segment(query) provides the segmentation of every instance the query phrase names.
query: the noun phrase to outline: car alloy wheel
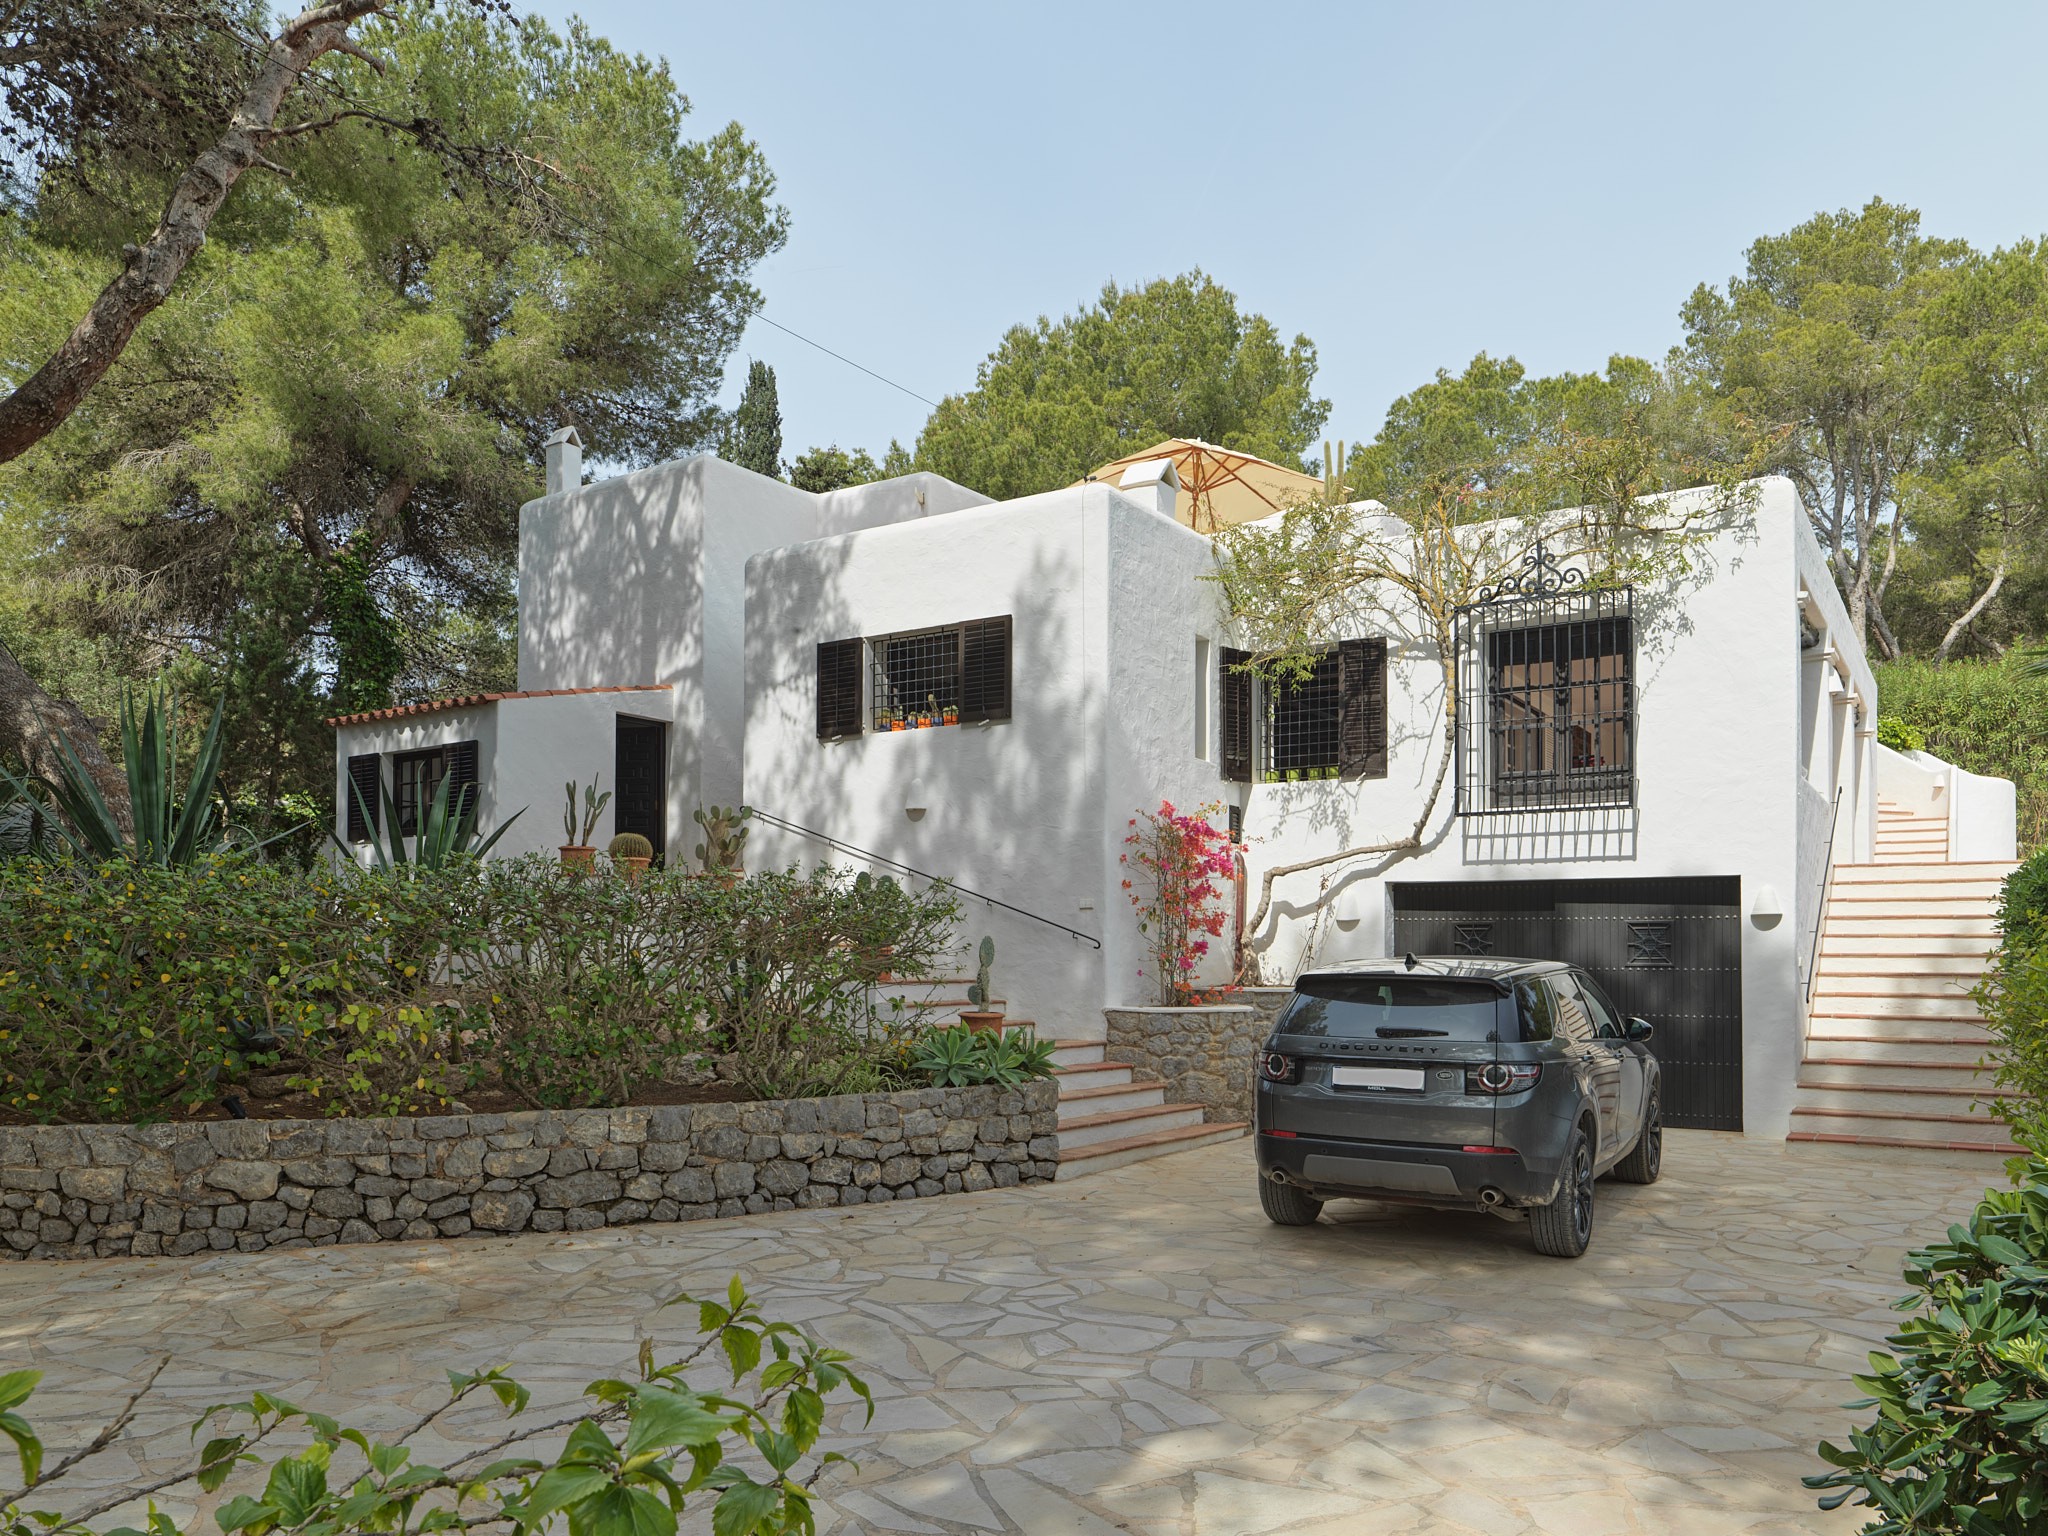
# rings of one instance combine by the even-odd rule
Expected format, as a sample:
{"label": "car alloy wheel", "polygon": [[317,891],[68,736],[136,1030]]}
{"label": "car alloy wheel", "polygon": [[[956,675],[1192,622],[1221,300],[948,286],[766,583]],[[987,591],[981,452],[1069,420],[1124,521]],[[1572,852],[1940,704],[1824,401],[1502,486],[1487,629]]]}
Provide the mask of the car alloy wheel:
{"label": "car alloy wheel", "polygon": [[1581,1137],[1576,1146],[1570,1181],[1570,1219],[1580,1247],[1589,1243],[1592,1229],[1595,1185],[1592,1155]]}

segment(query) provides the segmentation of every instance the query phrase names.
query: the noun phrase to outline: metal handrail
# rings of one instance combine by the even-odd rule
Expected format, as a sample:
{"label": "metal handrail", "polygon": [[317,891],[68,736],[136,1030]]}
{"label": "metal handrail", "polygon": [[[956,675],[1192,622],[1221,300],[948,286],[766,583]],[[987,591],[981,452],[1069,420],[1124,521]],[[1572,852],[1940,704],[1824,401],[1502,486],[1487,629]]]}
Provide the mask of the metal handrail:
{"label": "metal handrail", "polygon": [[1103,946],[1100,939],[1046,917],[985,894],[961,886],[945,877],[932,874],[875,852],[767,813],[752,807],[753,819],[818,841],[828,846],[872,862],[885,865],[916,877],[943,884],[962,896],[981,901],[988,906],[1009,911],[1033,921],[1060,930],[1101,950]]}
{"label": "metal handrail", "polygon": [[1827,852],[1820,880],[1820,893],[1817,905],[1805,990],[1805,1001],[1811,1003],[1817,970],[1817,958],[1821,932],[1824,924],[1832,862],[1832,856],[1843,790],[1839,785],[1834,795]]}

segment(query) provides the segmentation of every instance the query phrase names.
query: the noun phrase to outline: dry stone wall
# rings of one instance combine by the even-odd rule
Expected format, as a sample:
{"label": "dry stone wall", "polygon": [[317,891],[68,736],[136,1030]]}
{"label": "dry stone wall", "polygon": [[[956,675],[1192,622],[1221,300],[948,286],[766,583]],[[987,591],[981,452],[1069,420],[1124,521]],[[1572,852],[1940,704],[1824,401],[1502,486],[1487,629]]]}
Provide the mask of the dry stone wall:
{"label": "dry stone wall", "polygon": [[1014,1088],[937,1089],[804,1100],[600,1110],[315,1121],[237,1121],[139,1126],[0,1127],[0,1256],[20,1258],[158,1255],[553,1231],[906,1199],[1048,1181],[1057,1173],[1056,1084],[1044,1081]]}
{"label": "dry stone wall", "polygon": [[1206,1122],[1243,1122],[1252,1118],[1254,1054],[1270,1031],[1270,1016],[1250,1004],[1181,1008],[1148,1007],[1104,1010],[1107,1023],[1106,1057],[1164,1081],[1167,1102],[1203,1105]]}

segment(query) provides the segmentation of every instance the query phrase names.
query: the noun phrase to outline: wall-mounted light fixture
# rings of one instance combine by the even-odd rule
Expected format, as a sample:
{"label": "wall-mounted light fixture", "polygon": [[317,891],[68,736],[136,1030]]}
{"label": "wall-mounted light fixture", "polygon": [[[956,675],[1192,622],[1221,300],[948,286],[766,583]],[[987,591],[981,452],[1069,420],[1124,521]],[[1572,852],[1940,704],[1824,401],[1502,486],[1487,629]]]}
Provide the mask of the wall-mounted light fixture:
{"label": "wall-mounted light fixture", "polygon": [[1766,930],[1776,927],[1784,918],[1784,908],[1775,888],[1767,884],[1757,888],[1750,905],[1750,919],[1755,927]]}
{"label": "wall-mounted light fixture", "polygon": [[915,778],[906,788],[903,805],[906,816],[913,821],[921,820],[926,814],[929,808],[929,797],[924,780]]}

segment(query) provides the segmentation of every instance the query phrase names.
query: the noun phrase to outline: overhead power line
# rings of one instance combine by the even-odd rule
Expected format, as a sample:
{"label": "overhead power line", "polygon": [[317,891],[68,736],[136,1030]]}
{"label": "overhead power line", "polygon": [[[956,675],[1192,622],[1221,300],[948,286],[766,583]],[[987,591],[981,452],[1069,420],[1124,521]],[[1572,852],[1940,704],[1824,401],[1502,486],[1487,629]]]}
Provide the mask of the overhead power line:
{"label": "overhead power line", "polygon": [[757,312],[752,318],[777,329],[927,405],[937,409],[937,403],[816,341]]}

